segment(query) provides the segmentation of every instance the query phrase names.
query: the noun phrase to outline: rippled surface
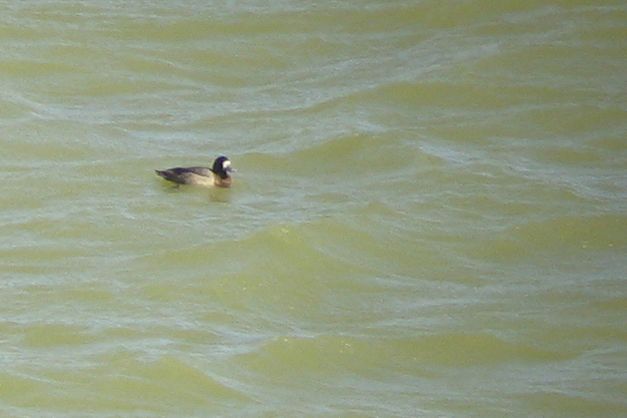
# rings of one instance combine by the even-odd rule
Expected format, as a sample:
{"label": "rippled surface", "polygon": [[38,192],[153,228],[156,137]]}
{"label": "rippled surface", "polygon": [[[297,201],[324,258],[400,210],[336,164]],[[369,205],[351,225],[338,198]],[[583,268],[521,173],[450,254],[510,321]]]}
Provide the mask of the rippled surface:
{"label": "rippled surface", "polygon": [[[0,26],[0,161],[3,178],[0,199],[0,415],[5,416],[355,416],[409,417],[420,416],[626,416],[626,387],[627,107],[625,84],[627,7],[621,1],[371,1],[343,2],[325,1],[101,2],[84,0],[3,2]],[[230,191],[171,187],[153,175],[153,168],[207,164],[220,152],[230,156],[239,171]]]}

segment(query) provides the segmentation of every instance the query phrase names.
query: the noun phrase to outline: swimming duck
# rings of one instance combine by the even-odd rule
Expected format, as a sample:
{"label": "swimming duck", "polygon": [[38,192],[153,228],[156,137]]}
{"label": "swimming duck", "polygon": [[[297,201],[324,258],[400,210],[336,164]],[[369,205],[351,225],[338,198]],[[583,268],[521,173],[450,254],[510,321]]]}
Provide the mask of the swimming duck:
{"label": "swimming duck", "polygon": [[167,180],[179,184],[189,184],[207,186],[213,186],[227,188],[231,186],[232,180],[230,173],[234,171],[231,166],[231,161],[225,156],[220,156],[214,160],[212,168],[204,167],[179,167],[162,170],[154,170],[158,175]]}

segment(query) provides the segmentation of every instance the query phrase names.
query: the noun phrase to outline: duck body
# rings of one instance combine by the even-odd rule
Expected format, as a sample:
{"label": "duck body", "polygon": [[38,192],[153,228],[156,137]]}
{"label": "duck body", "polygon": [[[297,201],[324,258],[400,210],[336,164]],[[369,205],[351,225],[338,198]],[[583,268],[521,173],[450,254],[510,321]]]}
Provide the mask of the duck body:
{"label": "duck body", "polygon": [[233,170],[230,161],[227,157],[221,156],[214,161],[212,168],[199,166],[189,167],[178,167],[161,170],[155,170],[156,174],[163,178],[176,184],[193,185],[197,185],[209,187],[213,186],[227,188],[231,186],[232,180],[230,174]]}

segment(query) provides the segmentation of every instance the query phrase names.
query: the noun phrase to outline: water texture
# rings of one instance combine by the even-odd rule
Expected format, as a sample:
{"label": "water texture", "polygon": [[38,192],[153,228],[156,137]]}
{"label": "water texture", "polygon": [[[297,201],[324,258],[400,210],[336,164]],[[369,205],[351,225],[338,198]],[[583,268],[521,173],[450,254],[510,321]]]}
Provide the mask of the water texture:
{"label": "water texture", "polygon": [[[627,416],[627,8],[623,1],[408,1],[105,1],[0,1],[0,417],[192,417],[225,416],[276,417],[613,417]],[[153,169],[184,165],[208,165],[219,153],[228,155],[238,170],[231,190],[173,187],[154,175]]]}

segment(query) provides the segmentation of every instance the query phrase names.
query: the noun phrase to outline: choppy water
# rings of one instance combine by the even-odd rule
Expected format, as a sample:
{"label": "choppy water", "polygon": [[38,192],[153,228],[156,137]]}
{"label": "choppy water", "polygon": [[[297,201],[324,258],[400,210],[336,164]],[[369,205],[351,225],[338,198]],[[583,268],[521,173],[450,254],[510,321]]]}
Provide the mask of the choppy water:
{"label": "choppy water", "polygon": [[[427,417],[615,417],[627,415],[627,92],[627,7],[623,1],[300,1],[83,1],[1,1],[0,39],[0,415],[4,417],[222,416]],[[153,168],[207,164],[219,153],[228,154],[239,171],[232,190],[172,188],[154,176]]]}

